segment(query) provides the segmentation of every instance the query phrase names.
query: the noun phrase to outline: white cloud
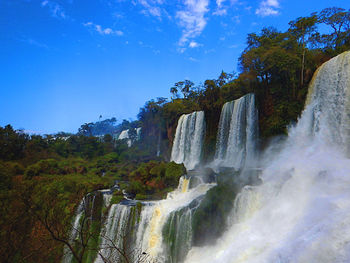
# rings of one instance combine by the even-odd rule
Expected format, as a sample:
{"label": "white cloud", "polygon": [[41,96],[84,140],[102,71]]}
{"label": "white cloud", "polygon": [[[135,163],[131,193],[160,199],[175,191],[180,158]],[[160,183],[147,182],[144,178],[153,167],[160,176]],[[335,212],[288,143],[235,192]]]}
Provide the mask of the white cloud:
{"label": "white cloud", "polygon": [[203,45],[201,44],[200,44],[194,41],[192,41],[189,43],[189,47],[191,48],[195,48]]}
{"label": "white cloud", "polygon": [[220,16],[225,15],[227,14],[227,10],[224,6],[223,8],[223,3],[227,0],[216,0],[216,2],[217,8],[215,12],[213,12],[213,15],[217,15]]}
{"label": "white cloud", "polygon": [[209,10],[208,8],[209,0],[185,0],[185,6],[184,10],[178,11],[176,13],[176,17],[178,20],[180,27],[182,27],[182,35],[179,41],[179,45],[182,46],[192,39],[193,39],[200,35],[204,29],[207,23],[207,19],[205,15]]}
{"label": "white cloud", "polygon": [[[226,15],[229,8],[231,6],[237,3],[239,1],[237,0],[229,0],[231,1],[223,0],[216,0],[216,9],[213,13],[213,15],[222,16]],[[229,2],[229,3],[225,5],[225,2]]]}
{"label": "white cloud", "polygon": [[140,12],[146,15],[149,15],[154,16],[160,18],[162,15],[162,9],[158,6],[163,4],[163,1],[161,0],[138,0],[138,3],[141,4],[144,8],[145,9]]}
{"label": "white cloud", "polygon": [[223,8],[218,9],[220,8],[218,8],[214,13],[213,11],[213,15],[222,16],[223,16],[227,14],[227,9]]}
{"label": "white cloud", "polygon": [[258,9],[256,9],[255,13],[258,15],[263,17],[268,16],[279,15],[280,13],[278,9],[280,8],[280,6],[278,0],[263,0],[260,4]]}
{"label": "white cloud", "polygon": [[97,24],[95,24],[91,22],[83,23],[83,25],[86,27],[92,28],[97,32],[102,35],[113,35],[122,36],[124,33],[122,31],[118,30],[114,30],[110,28],[102,28],[102,26]]}
{"label": "white cloud", "polygon": [[193,62],[199,62],[199,60],[195,58],[191,57],[188,58],[188,59]]}
{"label": "white cloud", "polygon": [[41,6],[43,7],[47,7],[48,8],[50,12],[52,17],[64,19],[68,18],[65,13],[62,7],[57,3],[52,1],[46,0],[45,0],[41,2]]}
{"label": "white cloud", "polygon": [[279,4],[278,0],[268,0],[266,1],[268,5],[275,8],[279,8]]}
{"label": "white cloud", "polygon": [[225,0],[216,0],[216,3],[218,7],[221,7],[223,2],[227,1]]}

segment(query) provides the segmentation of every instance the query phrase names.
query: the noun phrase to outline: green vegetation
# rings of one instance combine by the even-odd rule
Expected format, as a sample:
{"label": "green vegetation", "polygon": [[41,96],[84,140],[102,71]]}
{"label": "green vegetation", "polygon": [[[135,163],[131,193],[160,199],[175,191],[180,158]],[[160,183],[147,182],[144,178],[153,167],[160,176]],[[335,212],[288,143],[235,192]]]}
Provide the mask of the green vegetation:
{"label": "green vegetation", "polygon": [[[117,179],[123,187],[141,199],[149,198],[154,199],[163,197],[167,191],[173,190],[177,186],[178,178],[186,172],[183,165],[158,161],[147,161],[150,157],[136,145],[130,148],[123,142],[111,140],[104,141],[94,137],[88,137],[80,135],[72,135],[68,138],[57,136],[30,136],[14,129],[9,125],[4,128],[0,127],[0,214],[0,240],[3,245],[0,249],[0,254],[4,262],[59,262],[62,256],[63,244],[60,240],[69,240],[72,218],[79,202],[86,194],[101,189],[110,188]],[[95,205],[93,220],[86,223],[84,230],[88,236],[86,246],[91,249],[84,251],[77,248],[77,254],[81,254],[84,261],[91,261],[96,254],[96,249],[100,227],[100,217],[101,205]],[[123,199],[121,191],[113,193],[112,203],[118,203]]]}
{"label": "green vegetation", "polygon": [[149,199],[160,199],[165,197],[166,193],[172,190],[177,187],[180,177],[186,173],[185,167],[181,164],[177,164],[173,162],[168,163],[155,161],[151,161],[147,163],[141,163],[137,169],[130,173],[130,182],[126,189],[128,193],[136,195],[136,199]]}
{"label": "green vegetation", "polygon": [[235,198],[240,189],[240,184],[236,182],[235,178],[238,174],[227,173],[227,174],[219,174],[217,185],[208,191],[200,205],[193,215],[192,225],[193,233],[193,245],[205,245],[209,240],[213,240],[221,235],[226,228],[228,215],[232,209]]}

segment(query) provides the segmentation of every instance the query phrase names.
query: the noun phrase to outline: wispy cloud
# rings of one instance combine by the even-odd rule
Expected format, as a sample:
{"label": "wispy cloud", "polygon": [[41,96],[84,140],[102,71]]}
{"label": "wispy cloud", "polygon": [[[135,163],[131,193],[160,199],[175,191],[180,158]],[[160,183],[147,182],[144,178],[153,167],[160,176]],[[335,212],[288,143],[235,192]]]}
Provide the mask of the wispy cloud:
{"label": "wispy cloud", "polygon": [[185,6],[184,10],[176,12],[176,17],[178,20],[179,24],[182,28],[182,35],[179,41],[179,46],[183,46],[192,39],[193,39],[200,35],[204,29],[207,23],[207,19],[205,15],[209,10],[208,8],[209,0],[185,0]]}
{"label": "wispy cloud", "polygon": [[92,29],[99,33],[99,34],[104,35],[113,35],[122,36],[124,33],[122,31],[118,30],[114,30],[110,28],[104,28],[100,25],[96,24],[92,22],[86,22],[88,23],[83,23],[84,26]]}
{"label": "wispy cloud", "polygon": [[214,53],[217,51],[214,49],[208,49],[210,50],[205,50],[204,53],[207,54]]}
{"label": "wispy cloud", "polygon": [[138,0],[138,3],[143,6],[144,9],[140,12],[146,15],[149,15],[154,16],[160,18],[162,15],[163,11],[161,7],[160,6],[165,2],[162,0]]}
{"label": "wispy cloud", "polygon": [[216,0],[216,9],[213,13],[213,15],[222,16],[226,15],[229,8],[230,7],[238,2],[238,0]]}
{"label": "wispy cloud", "polygon": [[199,62],[199,60],[195,58],[191,57],[188,58],[188,59],[193,62]]}
{"label": "wispy cloud", "polygon": [[238,44],[234,44],[229,46],[228,47],[228,48],[233,49],[237,48],[240,46]]}
{"label": "wispy cloud", "polygon": [[216,0],[216,2],[217,8],[215,12],[213,12],[213,15],[217,15],[219,16],[226,15],[227,13],[227,7],[222,4],[227,0]]}
{"label": "wispy cloud", "polygon": [[35,40],[31,38],[22,38],[24,39],[19,39],[20,41],[28,44],[31,45],[41,48],[48,49],[50,48],[45,44]]}
{"label": "wispy cloud", "polygon": [[41,2],[41,6],[44,7],[48,8],[51,14],[51,16],[56,17],[54,18],[66,19],[68,18],[62,6],[55,2],[53,1],[45,0]]}
{"label": "wispy cloud", "polygon": [[155,48],[151,45],[147,44],[142,41],[138,41],[138,43],[141,47],[149,49],[151,49],[154,54],[157,55],[161,53],[161,51]]}
{"label": "wispy cloud", "polygon": [[232,20],[237,24],[240,24],[241,20],[239,15],[235,15],[237,16],[233,16]]}
{"label": "wispy cloud", "polygon": [[261,1],[258,9],[256,9],[255,13],[260,16],[264,17],[266,16],[270,16],[279,15],[280,13],[278,9],[280,8],[279,0],[265,0]]}

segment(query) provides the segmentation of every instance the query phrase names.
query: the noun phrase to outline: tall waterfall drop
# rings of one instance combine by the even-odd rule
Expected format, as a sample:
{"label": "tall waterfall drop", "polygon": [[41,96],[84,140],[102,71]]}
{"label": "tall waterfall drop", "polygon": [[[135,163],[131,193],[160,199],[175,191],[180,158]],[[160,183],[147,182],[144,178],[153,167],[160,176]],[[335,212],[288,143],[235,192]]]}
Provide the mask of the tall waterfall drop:
{"label": "tall waterfall drop", "polygon": [[323,64],[315,74],[309,89],[308,99],[303,113],[296,126],[290,129],[287,141],[280,145],[280,151],[275,153],[276,145],[266,151],[262,161],[264,165],[261,177],[263,183],[258,186],[245,186],[235,200],[235,206],[230,217],[230,226],[226,233],[215,244],[204,247],[193,247],[186,258],[186,262],[225,262],[268,263],[273,262],[330,263],[350,262],[350,160],[347,156],[349,141],[350,87],[350,52],[346,52]]}
{"label": "tall waterfall drop", "polygon": [[184,163],[185,167],[189,170],[193,169],[200,163],[200,159],[205,129],[204,111],[198,111],[190,114],[184,114],[179,118],[174,141],[171,156],[171,161],[178,163]]}
{"label": "tall waterfall drop", "polygon": [[256,150],[256,137],[258,136],[257,115],[257,111],[255,107],[255,98],[254,94],[248,94],[238,99],[225,103],[222,109],[219,124],[215,157],[214,162],[214,166],[220,166],[233,167],[238,170],[243,167],[246,162],[249,164],[253,161]]}

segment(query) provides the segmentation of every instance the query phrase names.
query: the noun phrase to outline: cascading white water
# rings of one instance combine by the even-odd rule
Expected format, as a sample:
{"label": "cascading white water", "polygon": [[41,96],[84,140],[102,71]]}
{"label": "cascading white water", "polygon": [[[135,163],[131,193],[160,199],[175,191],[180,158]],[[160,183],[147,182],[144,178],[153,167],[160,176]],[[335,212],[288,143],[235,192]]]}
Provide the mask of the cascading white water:
{"label": "cascading white water", "polygon": [[327,263],[350,262],[350,160],[346,156],[350,142],[348,137],[350,86],[350,52],[346,52],[323,64],[316,73],[310,87],[306,107],[297,125],[290,130],[288,140],[281,146],[282,150],[274,154],[268,150],[262,161],[265,166],[261,175],[262,185],[245,187],[237,197],[231,219],[232,224],[223,237],[212,246],[192,248],[185,262],[223,262],[272,263],[276,262]]}
{"label": "cascading white water", "polygon": [[[154,202],[150,202],[142,208],[139,225],[136,234],[136,246],[146,252],[150,257],[158,262],[165,262],[168,257],[167,252],[165,249],[163,237],[164,226],[172,213],[186,207],[194,200],[199,197],[204,195],[215,184],[201,184],[189,190],[189,179],[182,177],[180,180],[178,189],[169,193],[166,199]],[[192,231],[189,229],[183,229],[183,231]],[[187,227],[191,227],[189,223]],[[182,226],[186,228],[186,225]]]}
{"label": "cascading white water", "polygon": [[[96,258],[95,263],[103,262],[102,257],[116,263],[120,258],[120,254],[116,248],[123,250],[123,238],[128,238],[128,251],[130,252],[128,260],[131,262],[138,262],[137,257],[141,255],[146,255],[147,259],[159,262],[166,262],[168,258],[167,251],[163,238],[164,227],[173,213],[187,207],[192,201],[199,197],[204,195],[215,184],[200,184],[193,189],[189,189],[189,179],[181,177],[178,188],[174,191],[169,193],[166,199],[158,201],[154,201],[144,202],[142,208],[139,218],[135,215],[135,207],[121,204],[115,204],[111,206],[100,237],[101,242],[99,251],[100,255]],[[181,218],[180,227],[183,233],[179,237],[185,237],[191,234],[191,229],[190,210],[187,210]]]}
{"label": "cascading white water", "polygon": [[[128,147],[131,147],[132,143],[132,141],[128,138],[130,138],[129,135],[129,129],[125,130],[123,130],[120,134],[119,133],[118,140],[127,140]],[[135,128],[136,134],[136,140],[139,140],[141,136],[141,129],[143,128],[139,127],[137,128]]]}
{"label": "cascading white water", "polygon": [[130,217],[132,213],[131,207],[124,205],[117,204],[113,204],[110,209],[106,221],[105,226],[101,233],[101,242],[97,258],[96,257],[95,263],[104,263],[106,259],[110,262],[120,262],[123,258],[120,251],[125,252],[127,248],[124,248],[124,244],[125,238],[127,238],[129,227],[128,228]]}
{"label": "cascading white water", "polygon": [[232,167],[238,170],[243,167],[246,163],[253,166],[252,162],[255,158],[257,135],[258,137],[257,115],[257,111],[255,108],[255,98],[254,94],[248,94],[238,99],[225,103],[222,109],[219,124],[215,157],[213,164],[214,167],[221,166]]}
{"label": "cascading white water", "polygon": [[198,111],[190,114],[184,114],[179,118],[174,141],[171,156],[171,161],[178,163],[184,163],[185,167],[189,170],[194,169],[200,162],[201,153],[205,130],[204,111]]}

